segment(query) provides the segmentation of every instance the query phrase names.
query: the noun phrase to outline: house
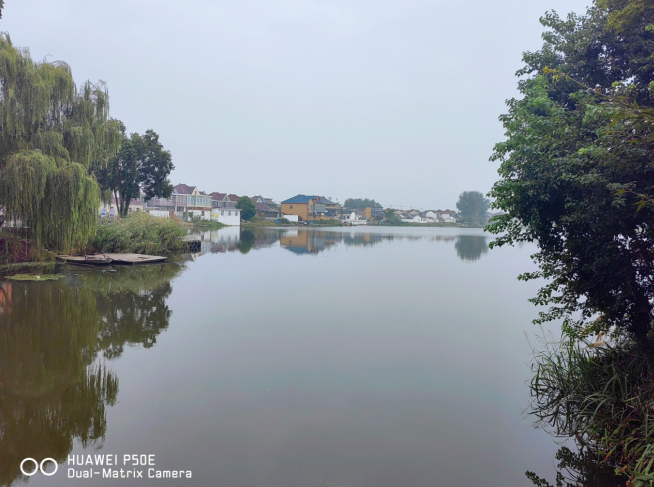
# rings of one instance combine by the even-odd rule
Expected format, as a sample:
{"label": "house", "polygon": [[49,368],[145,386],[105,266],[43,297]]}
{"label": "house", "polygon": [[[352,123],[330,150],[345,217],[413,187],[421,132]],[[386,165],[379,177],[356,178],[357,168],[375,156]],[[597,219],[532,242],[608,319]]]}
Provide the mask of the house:
{"label": "house", "polygon": [[325,205],[327,214],[328,213],[339,214],[341,210],[341,205],[340,205],[336,202],[331,201],[328,197],[320,196],[320,202]]}
{"label": "house", "polygon": [[197,187],[184,184],[179,184],[174,186],[173,193],[170,198],[153,198],[147,202],[147,207],[148,211],[152,210],[172,212],[171,215],[176,216],[185,220],[197,218],[205,220],[209,220],[212,206],[212,196],[198,190]]}
{"label": "house", "polygon": [[241,221],[241,210],[233,207],[217,207],[211,209],[210,216],[211,220],[216,221],[223,224],[231,226],[235,226],[240,225]]}
{"label": "house", "polygon": [[456,214],[457,213],[453,211],[448,209],[449,210],[436,210],[437,217],[443,220],[444,222],[449,223],[455,223],[457,219]]}
{"label": "house", "polygon": [[[98,211],[101,216],[109,216],[112,207],[115,213],[118,214],[118,206],[116,198],[112,198],[110,203],[102,203]],[[129,206],[128,210],[128,214],[138,211],[144,211],[145,203],[139,199],[132,199]]]}
{"label": "house", "polygon": [[327,206],[322,201],[322,197],[318,196],[310,196],[300,194],[281,202],[281,210],[282,214],[297,215],[301,221],[316,221],[333,219],[335,215],[332,211],[327,211]]}
{"label": "house", "polygon": [[344,224],[349,225],[355,226],[360,225],[366,225],[368,222],[365,215],[358,215],[354,210],[348,215],[344,216],[342,220]]}
{"label": "house", "polygon": [[174,194],[186,196],[186,205],[184,217],[192,219],[194,218],[198,218],[209,221],[212,207],[212,197],[203,192],[199,191],[197,187],[193,187],[183,184],[179,184],[174,187]]}
{"label": "house", "polygon": [[366,207],[364,211],[365,214],[368,219],[377,220],[381,220],[385,217],[384,212],[382,207]]}
{"label": "house", "polygon": [[281,216],[281,205],[273,201],[272,198],[264,198],[265,202],[266,206],[267,205],[272,209],[280,213]]}
{"label": "house", "polygon": [[236,201],[233,201],[227,193],[212,192],[210,195],[212,199],[212,208],[235,208],[236,204]]}
{"label": "house", "polygon": [[250,198],[254,202],[257,216],[260,217],[270,219],[270,218],[275,219],[279,218],[281,216],[281,212],[279,210],[272,208],[266,203],[266,199],[261,196],[255,196]]}
{"label": "house", "polygon": [[419,214],[412,214],[410,211],[408,214],[404,215],[404,218],[402,218],[402,222],[413,223],[429,223],[427,217],[425,217]]}

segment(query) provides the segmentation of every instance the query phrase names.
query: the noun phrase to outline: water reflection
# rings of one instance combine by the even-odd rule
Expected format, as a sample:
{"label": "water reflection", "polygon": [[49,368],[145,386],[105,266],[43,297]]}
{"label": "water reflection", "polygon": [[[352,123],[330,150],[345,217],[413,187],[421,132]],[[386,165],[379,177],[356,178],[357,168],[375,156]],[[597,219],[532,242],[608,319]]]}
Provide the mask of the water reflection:
{"label": "water reflection", "polygon": [[308,230],[300,230],[284,235],[279,242],[281,247],[298,255],[309,254],[317,254],[335,245],[342,240],[342,235],[337,233],[316,230],[312,231]]}
{"label": "water reflection", "polygon": [[[556,485],[568,487],[626,487],[630,484],[626,476],[620,476],[615,473],[616,469],[605,464],[597,455],[585,450],[571,449],[563,445],[554,456],[558,462],[556,469]],[[527,471],[526,475],[533,485],[540,487],[553,487],[553,485],[533,472]]]}
{"label": "water reflection", "polygon": [[15,480],[26,481],[19,468],[20,462],[27,457],[42,459],[51,457],[60,462],[64,462],[76,439],[84,446],[102,447],[106,431],[106,408],[116,403],[119,386],[118,379],[101,358],[113,359],[122,353],[125,345],[153,346],[159,333],[167,328],[171,312],[164,302],[172,290],[170,281],[184,269],[178,264],[132,268],[120,268],[115,272],[84,272],[77,269],[66,271],[68,278],[58,281],[34,282],[5,282],[0,284],[0,450],[0,485],[11,485]]}
{"label": "water reflection", "polygon": [[271,247],[278,242],[281,247],[297,255],[316,255],[340,244],[350,247],[370,247],[384,242],[401,241],[414,242],[423,241],[452,243],[460,260],[467,262],[475,262],[488,252],[490,239],[484,236],[474,235],[418,235],[377,232],[366,232],[363,228],[354,232],[331,229],[255,227],[248,228],[229,227],[223,229],[196,233],[201,239],[201,253],[192,255],[188,259],[193,260],[205,253],[214,253],[239,252],[247,255],[251,250]]}
{"label": "water reflection", "polygon": [[457,256],[464,261],[475,261],[480,259],[482,254],[487,253],[489,249],[488,244],[489,243],[487,237],[481,236],[466,235],[464,236],[458,236],[455,245]]}

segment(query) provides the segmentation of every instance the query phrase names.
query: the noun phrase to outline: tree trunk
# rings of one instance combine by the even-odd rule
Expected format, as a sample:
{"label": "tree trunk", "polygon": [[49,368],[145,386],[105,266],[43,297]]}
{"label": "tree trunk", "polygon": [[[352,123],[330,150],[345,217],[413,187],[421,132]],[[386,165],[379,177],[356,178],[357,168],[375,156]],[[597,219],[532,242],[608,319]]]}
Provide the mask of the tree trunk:
{"label": "tree trunk", "polygon": [[651,347],[648,338],[648,334],[651,328],[652,317],[651,312],[651,306],[645,295],[642,293],[638,293],[633,311],[630,313],[631,317],[631,324],[630,329],[639,345],[645,349],[649,350]]}

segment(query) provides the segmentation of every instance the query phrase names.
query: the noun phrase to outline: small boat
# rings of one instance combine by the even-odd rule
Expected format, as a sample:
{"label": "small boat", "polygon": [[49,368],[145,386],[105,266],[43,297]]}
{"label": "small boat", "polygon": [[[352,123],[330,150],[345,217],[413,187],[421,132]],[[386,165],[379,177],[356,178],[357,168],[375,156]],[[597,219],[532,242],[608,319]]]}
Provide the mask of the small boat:
{"label": "small boat", "polygon": [[97,266],[110,265],[114,260],[103,254],[88,254],[81,256],[70,256],[66,255],[58,256],[59,259],[72,264],[91,265]]}

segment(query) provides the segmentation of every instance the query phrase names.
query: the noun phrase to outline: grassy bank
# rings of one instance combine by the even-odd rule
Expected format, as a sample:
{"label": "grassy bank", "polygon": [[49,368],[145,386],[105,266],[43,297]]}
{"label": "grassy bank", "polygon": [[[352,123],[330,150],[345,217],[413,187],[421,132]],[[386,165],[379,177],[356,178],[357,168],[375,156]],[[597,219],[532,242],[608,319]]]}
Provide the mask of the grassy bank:
{"label": "grassy bank", "polygon": [[183,224],[189,227],[187,228],[206,230],[214,230],[224,228],[228,226],[222,223],[215,221],[207,221],[204,220],[190,223]]}
{"label": "grassy bank", "polygon": [[187,233],[182,223],[174,219],[154,217],[144,212],[136,212],[126,217],[118,220],[102,220],[98,222],[96,234],[90,245],[91,249],[97,252],[160,254],[165,254],[182,250],[184,246],[182,239]]}

